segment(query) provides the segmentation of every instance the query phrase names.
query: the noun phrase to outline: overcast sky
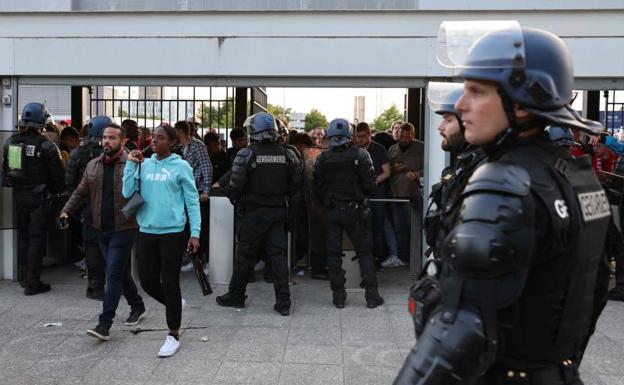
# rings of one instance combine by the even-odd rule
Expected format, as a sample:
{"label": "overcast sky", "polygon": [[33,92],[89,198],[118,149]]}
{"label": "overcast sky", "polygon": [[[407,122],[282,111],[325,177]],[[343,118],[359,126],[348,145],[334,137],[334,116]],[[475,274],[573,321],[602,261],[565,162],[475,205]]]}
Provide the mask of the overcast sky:
{"label": "overcast sky", "polygon": [[[352,121],[354,117],[354,104],[355,96],[365,96],[365,118],[367,122],[371,122],[384,110],[395,103],[401,112],[404,108],[404,100],[406,89],[374,88],[267,88],[268,102],[272,104],[291,108],[293,112],[308,113],[313,107],[319,110],[330,120],[339,117]],[[582,91],[578,96],[573,105],[575,109],[582,110]],[[604,99],[601,93],[601,109],[604,109]],[[618,100],[624,97],[624,92],[618,94]]]}
{"label": "overcast sky", "polygon": [[307,113],[313,108],[317,109],[323,113],[329,121],[340,116],[352,122],[354,115],[354,104],[355,96],[365,96],[365,117],[368,122],[372,122],[383,110],[389,107],[394,103],[402,111],[404,107],[404,97],[406,89],[347,88],[267,88],[268,102],[274,105],[285,106],[295,112]]}

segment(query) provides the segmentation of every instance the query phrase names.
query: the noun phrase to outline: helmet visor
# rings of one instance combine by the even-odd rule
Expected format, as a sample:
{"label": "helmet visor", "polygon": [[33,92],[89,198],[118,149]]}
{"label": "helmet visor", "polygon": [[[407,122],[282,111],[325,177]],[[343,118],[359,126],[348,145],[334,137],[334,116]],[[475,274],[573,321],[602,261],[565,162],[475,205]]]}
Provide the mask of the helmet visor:
{"label": "helmet visor", "polygon": [[253,115],[247,117],[243,124],[243,127],[246,128],[251,127],[252,123]]}
{"label": "helmet visor", "polygon": [[429,82],[427,86],[427,98],[429,106],[433,111],[439,114],[448,113],[457,113],[454,106],[456,101],[460,98],[463,93],[463,83],[432,82]]}
{"label": "helmet visor", "polygon": [[247,117],[243,124],[243,128],[249,128],[251,129],[246,131],[249,133],[260,132],[272,130],[277,132],[277,125],[275,119],[271,115],[264,113],[257,113]]}
{"label": "helmet visor", "polygon": [[522,31],[520,25],[517,21],[502,21],[488,20],[486,21],[445,21],[441,23],[438,34],[437,59],[442,66],[453,69],[476,68],[524,68],[525,60],[525,51]]}

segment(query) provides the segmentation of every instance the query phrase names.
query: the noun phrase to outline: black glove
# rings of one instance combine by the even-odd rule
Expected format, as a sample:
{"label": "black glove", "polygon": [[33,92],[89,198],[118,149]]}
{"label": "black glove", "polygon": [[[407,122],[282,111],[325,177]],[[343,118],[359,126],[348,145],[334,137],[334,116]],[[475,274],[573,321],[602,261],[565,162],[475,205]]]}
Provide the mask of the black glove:
{"label": "black glove", "polygon": [[442,303],[443,297],[444,296],[437,280],[428,276],[426,276],[415,283],[410,290],[409,305],[409,309],[413,319],[416,337],[420,336],[423,332],[429,318],[435,308]]}

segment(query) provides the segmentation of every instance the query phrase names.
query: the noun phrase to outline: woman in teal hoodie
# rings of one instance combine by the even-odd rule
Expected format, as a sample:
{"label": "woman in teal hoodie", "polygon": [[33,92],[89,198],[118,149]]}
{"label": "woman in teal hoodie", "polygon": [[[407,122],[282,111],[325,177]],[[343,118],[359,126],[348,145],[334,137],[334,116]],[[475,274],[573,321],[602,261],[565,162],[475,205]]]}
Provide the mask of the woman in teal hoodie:
{"label": "woman in teal hoodie", "polygon": [[[159,352],[160,357],[172,356],[179,348],[179,332],[181,321],[182,302],[179,279],[180,268],[185,248],[196,252],[199,247],[199,238],[201,223],[199,197],[190,165],[179,156],[170,152],[176,141],[175,130],[170,126],[161,126],[155,129],[151,145],[154,153],[150,158],[145,159],[140,151],[136,150],[130,152],[124,171],[122,193],[125,198],[130,198],[140,186],[140,193],[145,202],[137,211],[137,221],[140,227],[137,242],[137,252],[141,285],[147,294],[166,306],[166,315],[169,332]],[[187,219],[187,214],[190,222],[191,236],[187,246],[185,240],[184,229]]]}

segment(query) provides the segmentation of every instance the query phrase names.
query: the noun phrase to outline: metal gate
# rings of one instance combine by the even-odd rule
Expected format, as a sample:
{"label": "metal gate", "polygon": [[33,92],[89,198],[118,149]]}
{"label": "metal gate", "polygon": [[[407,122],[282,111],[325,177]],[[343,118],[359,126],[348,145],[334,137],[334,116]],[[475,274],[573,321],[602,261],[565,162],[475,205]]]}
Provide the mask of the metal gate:
{"label": "metal gate", "polygon": [[235,102],[235,87],[191,87],[141,86],[95,86],[89,88],[89,96],[87,111],[87,116],[108,115],[118,122],[127,119],[133,119],[140,125],[152,129],[165,122],[173,124],[177,121],[193,117],[201,121],[199,132],[201,136],[211,129],[221,134],[229,146],[229,130],[234,127]]}

